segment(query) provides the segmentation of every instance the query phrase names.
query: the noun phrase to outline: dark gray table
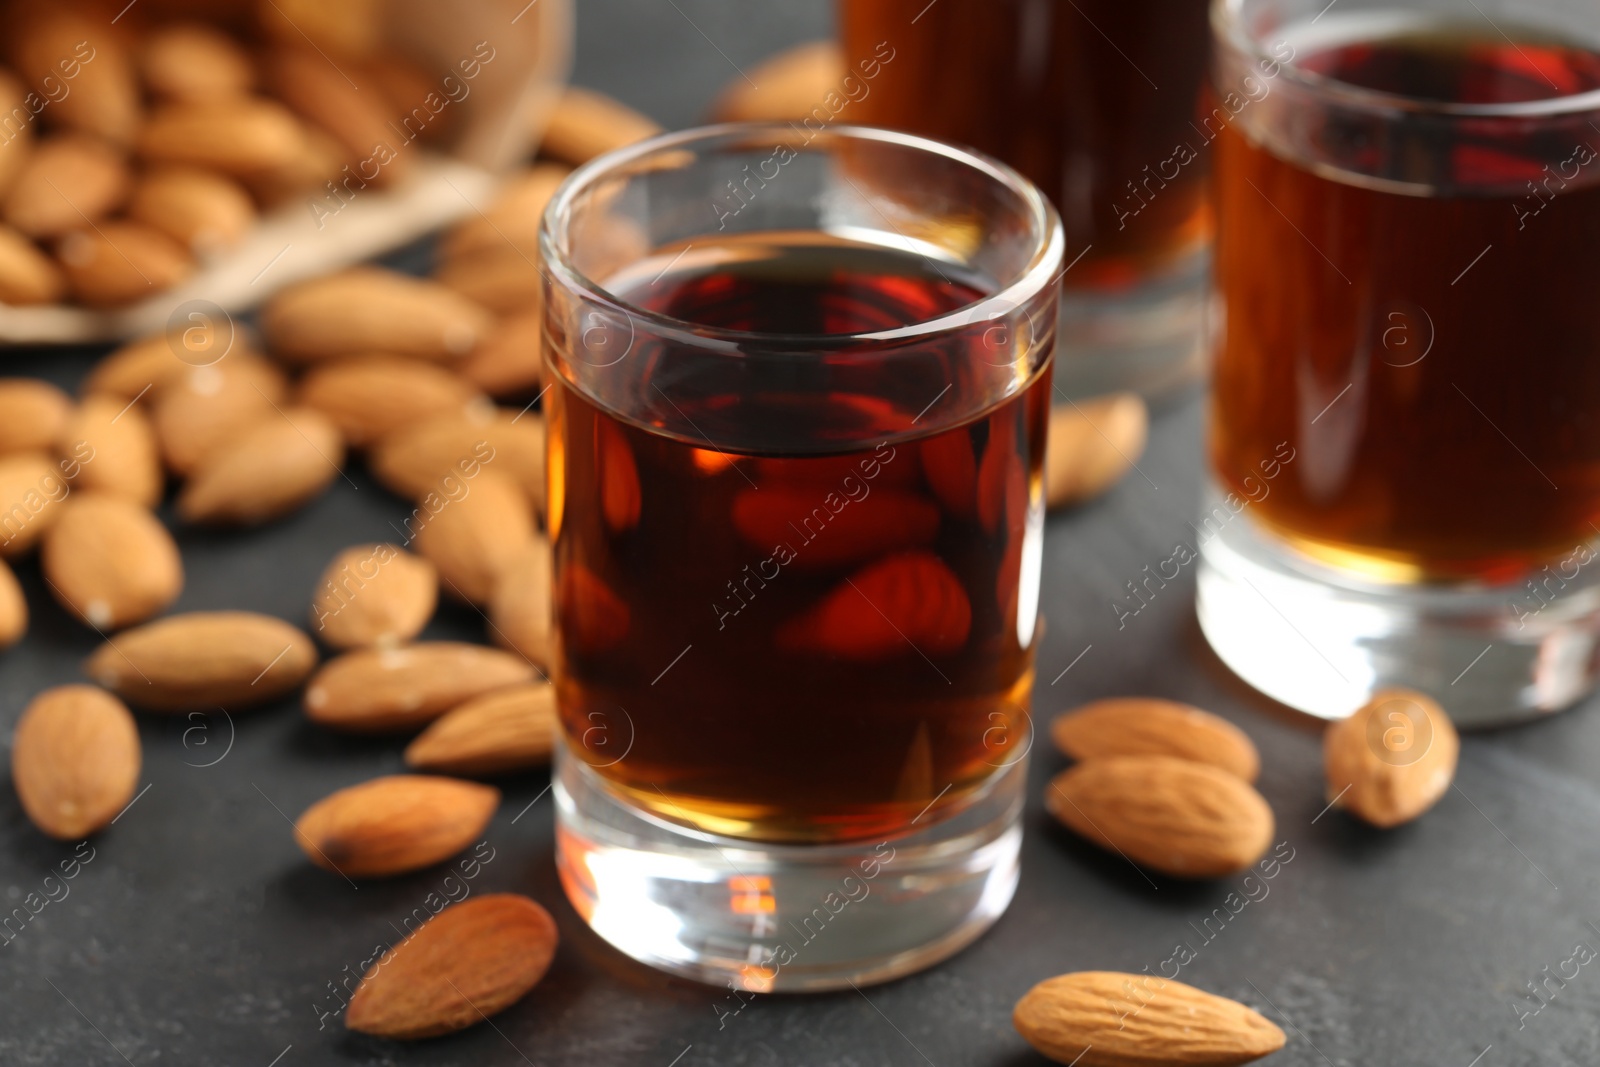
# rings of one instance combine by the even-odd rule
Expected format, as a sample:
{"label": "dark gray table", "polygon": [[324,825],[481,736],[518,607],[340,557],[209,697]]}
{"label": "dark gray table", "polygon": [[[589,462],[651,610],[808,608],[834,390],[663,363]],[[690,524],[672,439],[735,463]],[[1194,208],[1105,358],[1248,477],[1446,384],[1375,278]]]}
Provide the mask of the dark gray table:
{"label": "dark gray table", "polygon": [[[1256,738],[1265,759],[1261,785],[1294,856],[1260,898],[1222,922],[1213,917],[1239,880],[1194,885],[1155,879],[1056,830],[1038,805],[1029,810],[1022,885],[1010,911],[977,945],[930,972],[861,993],[756,1000],[718,1030],[721,991],[666,977],[628,961],[589,933],[562,898],[553,869],[551,810],[543,774],[512,781],[488,838],[496,851],[472,889],[529,892],[555,913],[564,939],[550,975],[523,1003],[464,1034],[409,1046],[348,1035],[335,1019],[318,1026],[329,983],[354,970],[443,879],[443,868],[354,888],[306,863],[291,840],[288,819],[333,789],[401,768],[399,742],[342,739],[308,726],[292,702],[198,729],[188,720],[141,719],[147,790],[95,847],[64,900],[49,904],[0,950],[0,1065],[287,1067],[347,1064],[482,1065],[1016,1065],[1042,1063],[1011,1030],[1011,1004],[1038,979],[1075,969],[1157,970],[1181,941],[1196,952],[1182,979],[1258,1006],[1290,1035],[1271,1065],[1492,1067],[1600,1063],[1600,961],[1553,980],[1580,942],[1600,950],[1600,793],[1595,786],[1600,722],[1585,708],[1518,730],[1468,737],[1454,791],[1420,823],[1385,834],[1323,811],[1318,726],[1254,696],[1208,652],[1192,618],[1192,573],[1184,573],[1120,631],[1111,605],[1145,564],[1167,557],[1197,507],[1201,405],[1192,399],[1160,414],[1141,470],[1091,509],[1050,519],[1044,589],[1046,627],[1036,710],[1041,719],[1088,698],[1142,692],[1187,700],[1230,717]],[[582,0],[577,81],[611,91],[672,125],[690,124],[734,70],[781,46],[828,32],[827,7],[681,0]],[[309,509],[266,530],[224,535],[179,533],[189,581],[176,610],[244,607],[302,622],[316,575],[339,547],[388,537],[405,510],[358,469]],[[0,656],[0,722],[4,735],[39,688],[74,680],[95,637],[54,608],[31,564],[20,572],[36,617],[26,642]],[[0,904],[13,909],[74,849],[45,839],[27,824],[10,789],[0,787]],[[75,383],[95,353],[17,353],[5,371]],[[482,622],[467,609],[445,608],[427,636],[478,638]],[[1033,795],[1064,762],[1041,744],[1033,764]],[[1540,981],[1544,1007],[1522,995]]]}

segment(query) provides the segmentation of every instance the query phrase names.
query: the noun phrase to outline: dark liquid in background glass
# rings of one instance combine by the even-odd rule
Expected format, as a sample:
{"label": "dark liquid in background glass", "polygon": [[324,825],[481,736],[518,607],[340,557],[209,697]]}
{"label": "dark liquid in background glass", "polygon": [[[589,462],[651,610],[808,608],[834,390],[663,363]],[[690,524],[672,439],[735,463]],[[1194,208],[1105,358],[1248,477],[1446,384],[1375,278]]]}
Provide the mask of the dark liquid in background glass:
{"label": "dark liquid in background glass", "polygon": [[[1232,127],[1219,140],[1216,176],[1224,224],[1217,243],[1216,282],[1227,306],[1215,373],[1211,452],[1225,488],[1251,497],[1257,465],[1286,440],[1298,451],[1289,471],[1249,512],[1313,555],[1387,577],[1507,579],[1595,539],[1600,518],[1600,131],[1579,122],[1579,134],[1476,137],[1465,123],[1396,162],[1409,182],[1425,177],[1434,196],[1384,190],[1335,171],[1334,148],[1368,167],[1385,147],[1312,126],[1302,143],[1331,146],[1323,157],[1285,159]],[[1301,53],[1295,64],[1354,85],[1438,101],[1485,103],[1541,100],[1600,88],[1600,53],[1502,26],[1514,43],[1487,26],[1446,24]]]}
{"label": "dark liquid in background glass", "polygon": [[[870,353],[799,353],[790,367],[750,367],[736,390],[684,378],[669,341],[630,353],[634,421],[619,420],[558,376],[549,395],[551,494],[562,653],[560,708],[571,750],[640,806],[672,821],[752,839],[822,842],[894,834],[959,807],[1026,749],[1033,665],[1031,593],[1020,638],[1018,592],[1030,496],[1039,499],[1050,373],[1049,359],[1017,393],[956,426],[938,425],[939,411],[961,408],[975,362],[987,356],[981,322],[916,373],[885,382]],[[611,287],[624,301],[685,320],[730,329],[817,335],[892,329],[938,316],[981,298],[983,285],[914,255],[861,245],[763,246],[758,238],[710,263],[681,262],[650,281],[677,253],[667,248],[633,271],[640,283]],[[825,359],[844,388],[825,393],[807,389]],[[600,494],[599,507],[566,502],[577,489]],[[729,444],[754,437],[766,443],[754,454]]]}
{"label": "dark liquid in background glass", "polygon": [[849,121],[898,129],[982,150],[1015,167],[1050,196],[1063,220],[1069,262],[1088,245],[1093,247],[1063,281],[1069,286],[1132,284],[1206,244],[1212,229],[1206,186],[1210,136],[1196,127],[1208,56],[1207,0],[937,0],[841,0],[840,35],[847,62],[873,53],[879,42],[889,42],[896,54],[870,85],[870,93],[847,111]]}

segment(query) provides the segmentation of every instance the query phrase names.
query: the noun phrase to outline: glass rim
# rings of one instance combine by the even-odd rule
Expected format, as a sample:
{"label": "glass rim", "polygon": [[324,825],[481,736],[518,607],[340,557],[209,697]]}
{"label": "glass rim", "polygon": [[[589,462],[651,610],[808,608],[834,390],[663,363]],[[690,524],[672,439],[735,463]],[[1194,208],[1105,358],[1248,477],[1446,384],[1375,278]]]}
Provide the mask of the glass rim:
{"label": "glass rim", "polygon": [[652,156],[724,142],[752,140],[766,132],[792,141],[796,131],[792,124],[756,121],[713,124],[665,133],[610,151],[581,165],[562,181],[543,213],[539,230],[540,251],[548,271],[583,299],[650,326],[654,333],[699,345],[722,340],[732,346],[754,345],[770,349],[835,347],[921,340],[972,328],[976,309],[999,306],[995,316],[1019,309],[1059,279],[1055,269],[1065,256],[1065,233],[1052,203],[1032,182],[1010,166],[976,151],[912,134],[869,126],[842,124],[817,131],[795,152],[803,152],[824,141],[853,141],[889,144],[944,157],[984,174],[1014,194],[1026,210],[1034,247],[1025,265],[993,292],[943,314],[888,330],[806,335],[764,331],[742,331],[707,325],[656,312],[622,299],[576,268],[560,250],[559,241],[565,240],[575,202],[604,178]]}
{"label": "glass rim", "polygon": [[1256,60],[1279,65],[1282,73],[1302,87],[1339,100],[1343,104],[1372,111],[1436,116],[1454,119],[1472,118],[1503,119],[1558,118],[1600,110],[1600,89],[1549,97],[1541,100],[1498,103],[1464,103],[1424,99],[1360,86],[1302,68],[1277,58],[1245,27],[1242,9],[1247,0],[1211,0],[1210,21],[1214,40]]}

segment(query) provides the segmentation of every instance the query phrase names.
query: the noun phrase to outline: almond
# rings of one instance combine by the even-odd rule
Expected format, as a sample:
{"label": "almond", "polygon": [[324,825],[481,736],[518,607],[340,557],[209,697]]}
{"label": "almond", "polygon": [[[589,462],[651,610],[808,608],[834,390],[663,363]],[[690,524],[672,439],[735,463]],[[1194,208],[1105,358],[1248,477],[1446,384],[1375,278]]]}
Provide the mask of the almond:
{"label": "almond", "polygon": [[295,840],[315,865],[352,877],[383,877],[431,866],[459,852],[481,836],[498,805],[500,792],[487,786],[442,777],[394,774],[340,790],[309,807],[294,824]]}
{"label": "almond", "polygon": [[258,97],[238,97],[166,104],[152,114],[140,132],[137,143],[141,154],[151,164],[187,165],[213,170],[245,180],[293,165],[307,151],[307,139],[299,121],[283,105]]}
{"label": "almond", "polygon": [[1144,401],[1135,393],[1119,393],[1053,408],[1050,416],[1045,476],[1047,504],[1051,509],[1076,504],[1095,498],[1120,480],[1137,462],[1146,444],[1149,415]]}
{"label": "almond", "polygon": [[908,655],[938,656],[956,653],[966,643],[971,627],[971,605],[958,577],[943,560],[930,551],[916,550],[887,555],[855,572],[808,611],[781,627],[777,637],[782,648],[856,661],[870,661]]}
{"label": "almond", "polygon": [[117,396],[126,401],[153,399],[169,381],[200,367],[221,365],[224,359],[258,359],[227,322],[220,324],[201,320],[182,330],[148,336],[121,346],[94,365],[79,391],[84,395],[102,393]]}
{"label": "almond", "polygon": [[[24,163],[30,156],[33,145],[33,128],[30,123],[14,121],[0,129],[0,198],[7,191]],[[21,111],[32,112],[27,98],[28,91],[10,71],[0,68],[0,114],[13,117]]]}
{"label": "almond", "polygon": [[468,485],[480,470],[494,470],[514,477],[536,507],[542,511],[545,497],[545,441],[542,420],[532,413],[514,415],[502,410],[487,412],[475,410],[464,416],[442,415],[392,433],[378,442],[368,457],[369,466],[383,484],[398,495],[421,501],[440,491],[440,480],[448,476]]}
{"label": "almond", "polygon": [[500,250],[513,250],[538,261],[538,231],[546,205],[572,169],[558,164],[540,163],[511,177],[497,192],[493,200],[483,212],[470,216],[450,231],[440,242],[439,256],[447,264],[479,254]]}
{"label": "almond", "polygon": [[[121,29],[111,24],[110,15],[87,5],[52,4],[35,7],[10,31],[11,50],[19,74],[45,97],[50,97],[49,120],[122,144],[129,143],[138,128],[141,116],[138,86],[133,64],[121,40]],[[59,87],[64,83],[70,87],[65,93]]]}
{"label": "almond", "polygon": [[174,22],[153,28],[145,38],[138,58],[140,71],[147,87],[156,96],[176,101],[205,102],[248,93],[254,80],[253,65],[244,50],[231,36],[209,25],[191,22]]}
{"label": "almond", "polygon": [[0,649],[7,648],[17,643],[26,633],[28,621],[28,610],[22,589],[10,567],[0,561]]}
{"label": "almond", "polygon": [[41,379],[19,378],[0,379],[0,453],[23,451],[43,452],[53,449],[71,413],[71,401],[64,392],[54,385]]}
{"label": "almond", "polygon": [[1263,854],[1271,840],[1275,822],[1269,805],[1249,784],[1220,768],[1165,756],[1120,756],[1082,762],[1056,776],[1046,793],[1046,807],[1061,823],[1093,842],[1116,852],[1132,861],[1176,877],[1193,878],[1219,877],[1246,868]]}
{"label": "almond", "polygon": [[309,408],[291,408],[255,424],[200,465],[177,499],[177,514],[188,523],[247,525],[269,521],[294,511],[319,496],[340,473],[345,450],[337,428],[324,415]]}
{"label": "almond", "polygon": [[334,648],[393,647],[414,639],[433,615],[437,601],[438,577],[434,565],[391,544],[371,544],[349,547],[333,559],[318,582],[311,609],[312,631],[327,645]]}
{"label": "almond", "polygon": [[661,127],[652,120],[610,97],[590,90],[568,86],[549,115],[539,148],[542,155],[576,166],[610,151],[661,133]]}
{"label": "almond", "polygon": [[1213,765],[1253,784],[1261,767],[1256,747],[1245,733],[1225,719],[1186,704],[1154,698],[1130,697],[1098,700],[1058,717],[1051,726],[1051,735],[1061,752],[1079,761],[1120,756],[1161,755]]}
{"label": "almond", "polygon": [[317,655],[311,640],[297,628],[278,619],[252,612],[196,612],[168,617],[128,630],[100,647],[85,663],[88,675],[138,708],[163,712],[234,710],[275,700],[299,686],[316,666]]}
{"label": "almond", "polygon": [[718,98],[712,109],[713,122],[751,121],[766,122],[804,121],[819,107],[830,118],[833,113],[824,102],[831,94],[836,101],[843,98],[842,84],[848,72],[839,45],[832,41],[816,41],[788,49],[763,61],[747,71],[749,78],[737,80]]}
{"label": "almond", "polygon": [[479,347],[456,367],[460,375],[494,397],[526,396],[534,394],[542,382],[544,370],[543,315],[541,309],[503,319]]}
{"label": "almond", "polygon": [[536,258],[511,247],[500,247],[446,261],[433,275],[438,282],[497,315],[515,315],[535,311],[541,307],[543,275]]}
{"label": "almond", "polygon": [[77,471],[71,482],[76,489],[96,489],[124,497],[146,507],[154,507],[161,499],[164,483],[155,435],[149,420],[140,409],[116,397],[93,395],[84,398],[64,427],[58,442],[58,453],[65,464],[77,460]]}
{"label": "almond", "polygon": [[500,574],[489,602],[490,635],[495,644],[517,653],[538,667],[549,669],[554,659],[553,626],[552,565],[550,544],[543,535],[536,534],[506,565]]}
{"label": "almond", "polygon": [[[801,570],[824,570],[860,564],[893,551],[926,546],[934,540],[940,524],[940,509],[920,495],[890,488],[877,488],[836,514],[823,503],[831,494],[838,499],[833,486],[799,487],[770,484],[742,490],[734,499],[731,513],[734,527],[747,544],[770,553],[774,545],[797,540],[796,529],[802,529],[804,538],[790,565]],[[601,503],[608,501],[607,491],[615,481],[626,480],[633,462],[620,435],[601,434]],[[637,495],[637,473],[631,475]]]}
{"label": "almond", "polygon": [[468,1027],[512,1005],[538,983],[547,970],[557,948],[558,934],[554,921],[544,909],[526,897],[510,894],[485,894],[446,908],[381,957],[364,975],[347,1008],[345,1022],[350,1029],[383,1037],[409,1039],[432,1037]]}
{"label": "almond", "polygon": [[258,26],[268,39],[298,45],[308,42],[324,51],[343,58],[358,58],[370,56],[381,43],[386,26],[385,15],[390,13],[381,0],[346,0],[333,4],[320,0],[261,0],[255,4]]}
{"label": "almond", "polygon": [[1057,976],[1035,985],[1016,1005],[1012,1020],[1019,1034],[1042,1055],[1059,1063],[1090,1067],[1225,1067],[1249,1062],[1281,1049],[1286,1039],[1281,1029],[1247,1006],[1171,980],[1145,974],[1088,971]]}
{"label": "almond", "polygon": [[443,587],[460,600],[481,606],[489,600],[498,578],[534,536],[531,502],[511,478],[492,469],[485,470],[465,485],[465,493],[423,520],[414,537],[417,550],[437,566]]}
{"label": "almond", "polygon": [[366,649],[348,652],[328,662],[310,681],[303,700],[308,718],[327,726],[356,733],[392,732],[418,728],[466,700],[500,688],[533,680],[534,671],[524,660],[505,652],[459,642],[424,642],[396,649]]}
{"label": "almond", "polygon": [[1459,754],[1459,735],[1447,714],[1435,701],[1420,692],[1388,688],[1375,694],[1370,701],[1349,717],[1329,725],[1324,736],[1324,758],[1328,800],[1376,827],[1389,828],[1414,819],[1434,805],[1451,786]]}
{"label": "almond", "polygon": [[183,167],[165,167],[153,171],[141,179],[135,187],[128,208],[129,217],[157,229],[200,258],[211,257],[238,244],[249,232],[255,222],[256,212],[248,192],[234,180],[210,171]]}
{"label": "almond", "polygon": [[69,612],[98,630],[111,630],[145,620],[171,605],[183,587],[183,570],[177,546],[160,521],[137,503],[102,492],[90,491],[71,494],[41,545],[41,566],[53,595]]}
{"label": "almond", "polygon": [[8,227],[0,227],[0,302],[16,306],[56,303],[65,295],[66,279],[57,264],[31,241],[20,233]]}
{"label": "almond", "polygon": [[326,183],[342,181],[341,169],[344,165],[342,148],[332,136],[319,128],[307,126],[300,132],[303,143],[301,151],[268,169],[240,177],[260,203],[269,208],[279,207],[293,198],[305,198],[315,220],[322,221],[320,210],[327,203],[321,199],[329,195]]}
{"label": "almond", "polygon": [[0,457],[0,557],[17,558],[34,546],[59,515],[60,503],[71,491],[57,464],[40,453],[18,453]]}
{"label": "almond", "polygon": [[477,407],[487,408],[486,397],[467,380],[433,363],[377,356],[316,366],[302,379],[298,402],[321,411],[334,421],[349,444],[361,448],[387,434],[436,415],[463,415]]}
{"label": "almond", "polygon": [[405,750],[406,765],[414,769],[455,775],[488,776],[548,765],[558,727],[554,686],[543,682],[510,687],[467,701],[430,724]]}
{"label": "almond", "polygon": [[287,390],[287,380],[274,364],[255,356],[235,356],[211,365],[187,368],[164,383],[152,406],[152,420],[166,466],[179,475],[190,475],[262,421],[281,418],[279,406]]}
{"label": "almond", "polygon": [[94,229],[72,231],[57,242],[56,255],[71,291],[80,303],[93,307],[118,307],[157,295],[186,278],[194,270],[194,261],[184,248],[161,231],[139,222],[121,220],[100,222]]}
{"label": "almond", "polygon": [[438,361],[457,360],[471,351],[490,331],[493,321],[485,310],[439,284],[376,268],[364,267],[290,286],[272,298],[263,310],[260,323],[273,353],[293,362],[315,362],[369,353]]}
{"label": "almond", "polygon": [[7,223],[26,236],[40,239],[59,236],[104,218],[124,201],[131,185],[131,175],[122,154],[102,140],[80,134],[67,133],[42,139],[22,166],[4,200],[4,218]]}
{"label": "almond", "polygon": [[12,777],[19,798],[30,820],[44,833],[62,840],[80,839],[108,825],[133,798],[141,766],[140,740],[133,717],[122,703],[106,692],[87,685],[66,685],[43,691],[30,702],[17,722],[11,755]]}
{"label": "almond", "polygon": [[329,132],[340,143],[345,160],[359,173],[375,170],[374,184],[382,186],[404,178],[411,162],[402,137],[397,137],[390,122],[399,117],[390,113],[386,99],[370,91],[364,93],[323,55],[297,41],[270,50],[262,63],[266,84],[277,97],[311,123]]}
{"label": "almond", "polygon": [[631,626],[631,613],[627,605],[598,574],[577,561],[569,561],[563,565],[557,584],[555,613],[560,617],[560,640],[568,650],[580,655],[594,655],[613,649],[626,638]]}

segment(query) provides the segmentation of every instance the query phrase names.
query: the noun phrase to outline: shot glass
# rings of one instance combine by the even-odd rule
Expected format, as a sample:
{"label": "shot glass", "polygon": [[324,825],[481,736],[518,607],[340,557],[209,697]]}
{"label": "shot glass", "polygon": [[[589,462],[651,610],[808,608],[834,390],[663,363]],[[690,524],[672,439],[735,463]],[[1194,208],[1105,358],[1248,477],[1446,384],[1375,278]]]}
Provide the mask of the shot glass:
{"label": "shot glass", "polygon": [[1323,717],[1346,714],[1374,690],[1397,684],[1430,693],[1463,725],[1488,725],[1567,707],[1595,686],[1600,609],[1600,320],[1593,307],[1600,271],[1600,7],[1563,0],[1342,0],[1218,0],[1212,8],[1217,96],[1233,116],[1217,147],[1219,325],[1210,427],[1211,495],[1199,524],[1198,618],[1218,655],[1260,691]]}
{"label": "shot glass", "polygon": [[752,991],[826,989],[889,979],[940,960],[977,937],[1005,908],[1016,885],[1044,515],[1041,481],[1063,236],[1053,209],[1027,180],[995,161],[910,135],[845,126],[808,135],[786,125],[694,129],[628,147],[578,169],[552,200],[542,227],[551,387],[545,399],[558,654],[554,672],[563,727],[555,772],[559,870],[568,897],[596,932],[629,955],[672,972]]}

